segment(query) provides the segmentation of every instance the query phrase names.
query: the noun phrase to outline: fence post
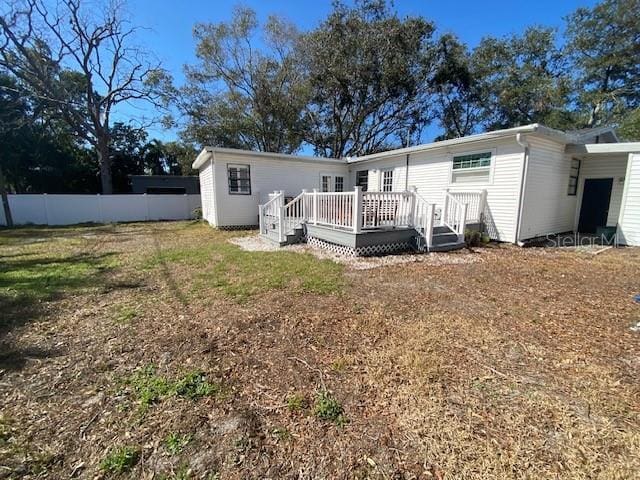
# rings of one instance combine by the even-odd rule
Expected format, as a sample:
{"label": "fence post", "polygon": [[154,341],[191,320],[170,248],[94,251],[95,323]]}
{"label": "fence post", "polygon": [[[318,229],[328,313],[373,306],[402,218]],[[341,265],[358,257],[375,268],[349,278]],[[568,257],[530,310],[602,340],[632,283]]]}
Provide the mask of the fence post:
{"label": "fence post", "polygon": [[278,220],[278,225],[279,233],[278,231],[279,242],[284,242],[284,219],[285,209],[284,205],[280,205],[278,208],[279,215]]}
{"label": "fence post", "polygon": [[44,193],[43,196],[43,203],[45,215],[45,224],[48,225],[50,224],[49,216],[48,201],[48,197],[46,193]]}
{"label": "fence post", "polygon": [[353,219],[353,229],[354,233],[360,233],[362,229],[362,219],[363,195],[361,186],[355,186],[354,190],[353,213],[352,211]]}
{"label": "fence post", "polygon": [[431,250],[433,239],[433,231],[435,219],[435,204],[429,202],[427,209],[424,227],[424,234],[427,251]]}
{"label": "fence post", "polygon": [[487,192],[486,188],[481,191],[478,210],[479,208],[479,222],[482,223],[484,219],[484,213],[486,206]]}
{"label": "fence post", "polygon": [[146,209],[146,214],[145,221],[149,221],[150,219],[150,213],[149,198],[147,194],[145,193],[144,192],[143,197],[145,201]]}
{"label": "fence post", "polygon": [[97,199],[98,219],[98,223],[102,223],[102,224],[106,223],[104,220],[103,210],[102,205],[101,194],[97,194]]}
{"label": "fence post", "polygon": [[313,202],[312,206],[313,212],[313,224],[317,226],[318,210],[318,206],[317,195],[318,193],[316,188],[314,188],[313,191]]}

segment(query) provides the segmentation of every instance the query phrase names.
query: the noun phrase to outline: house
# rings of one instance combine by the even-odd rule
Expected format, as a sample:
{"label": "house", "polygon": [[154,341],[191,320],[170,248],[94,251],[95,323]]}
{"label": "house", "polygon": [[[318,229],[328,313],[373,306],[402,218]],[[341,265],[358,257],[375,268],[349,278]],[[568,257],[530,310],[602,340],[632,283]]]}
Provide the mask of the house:
{"label": "house", "polygon": [[200,194],[200,188],[198,176],[159,175],[130,175],[129,178],[131,186],[131,193],[138,194]]}
{"label": "house", "polygon": [[640,246],[640,143],[620,143],[613,128],[605,127],[569,132],[557,131],[539,123],[352,158],[331,159],[206,147],[192,165],[199,170],[204,219],[220,229],[259,225],[262,233],[281,243],[293,242],[304,235],[311,243],[350,250],[356,253],[372,253],[403,248],[412,243],[430,250],[454,248],[462,244],[465,228],[482,228],[493,240],[522,244],[528,240],[562,232],[604,233],[607,227],[618,233],[619,243]]}

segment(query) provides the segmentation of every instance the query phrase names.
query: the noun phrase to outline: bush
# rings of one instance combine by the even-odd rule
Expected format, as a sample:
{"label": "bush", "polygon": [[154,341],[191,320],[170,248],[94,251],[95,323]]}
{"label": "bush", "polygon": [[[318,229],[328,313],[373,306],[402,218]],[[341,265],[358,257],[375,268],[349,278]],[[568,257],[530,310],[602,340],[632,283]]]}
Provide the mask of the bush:
{"label": "bush", "polygon": [[323,420],[332,421],[340,425],[346,424],[346,419],[342,405],[326,391],[320,391],[317,395],[314,407],[314,412],[315,416]]}
{"label": "bush", "polygon": [[465,242],[467,247],[475,247],[479,246],[482,240],[482,234],[480,231],[470,230],[465,230]]}

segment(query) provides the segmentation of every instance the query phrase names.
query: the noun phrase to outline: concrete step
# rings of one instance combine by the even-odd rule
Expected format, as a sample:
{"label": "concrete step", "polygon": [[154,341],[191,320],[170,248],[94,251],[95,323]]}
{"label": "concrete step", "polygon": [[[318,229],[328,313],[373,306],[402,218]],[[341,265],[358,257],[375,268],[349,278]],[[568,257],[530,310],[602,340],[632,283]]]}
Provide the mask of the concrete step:
{"label": "concrete step", "polygon": [[444,252],[456,250],[464,248],[467,245],[463,242],[459,242],[455,241],[457,242],[452,242],[444,243],[437,245],[432,245],[429,251],[432,252]]}
{"label": "concrete step", "polygon": [[433,245],[439,245],[444,244],[453,243],[457,242],[458,238],[458,234],[451,232],[446,233],[438,233],[433,235]]}

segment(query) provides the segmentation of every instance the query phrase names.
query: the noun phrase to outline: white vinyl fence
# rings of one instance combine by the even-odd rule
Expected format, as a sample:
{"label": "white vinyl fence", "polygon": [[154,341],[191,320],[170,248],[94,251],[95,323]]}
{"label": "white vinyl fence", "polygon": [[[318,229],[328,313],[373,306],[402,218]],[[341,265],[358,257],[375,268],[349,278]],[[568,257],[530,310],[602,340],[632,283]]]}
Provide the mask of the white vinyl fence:
{"label": "white vinyl fence", "polygon": [[[123,194],[119,195],[52,194],[19,194],[9,196],[9,203],[15,225],[33,224],[38,225],[66,225],[91,222],[96,223],[192,219],[194,210],[201,207],[200,195]],[[0,204],[0,225],[5,226],[6,222],[3,209]]]}

